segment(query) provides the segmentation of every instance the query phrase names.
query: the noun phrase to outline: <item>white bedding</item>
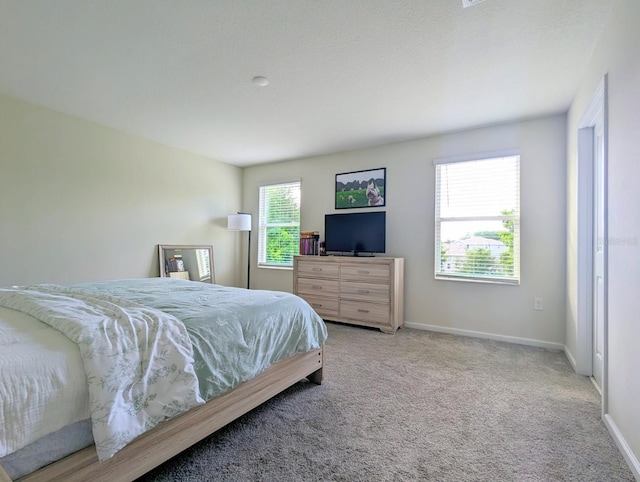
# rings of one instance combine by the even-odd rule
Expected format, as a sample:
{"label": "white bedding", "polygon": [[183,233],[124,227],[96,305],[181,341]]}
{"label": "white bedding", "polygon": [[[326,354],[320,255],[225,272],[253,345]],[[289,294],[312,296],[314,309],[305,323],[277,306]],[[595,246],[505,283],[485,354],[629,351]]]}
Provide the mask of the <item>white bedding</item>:
{"label": "white bedding", "polygon": [[0,305],[28,314],[61,332],[78,345],[88,386],[93,435],[99,460],[108,459],[136,437],[168,418],[205,402],[199,395],[198,381],[193,365],[193,349],[185,327],[182,322],[171,315],[133,302],[98,293],[71,289],[54,285],[41,285],[27,289],[15,288],[0,289]]}
{"label": "white bedding", "polygon": [[[62,334],[28,315],[9,309],[0,307],[0,407],[0,457],[7,455],[46,435],[73,423],[89,418],[89,398],[86,379],[78,346]],[[31,375],[25,378],[25,372]]]}

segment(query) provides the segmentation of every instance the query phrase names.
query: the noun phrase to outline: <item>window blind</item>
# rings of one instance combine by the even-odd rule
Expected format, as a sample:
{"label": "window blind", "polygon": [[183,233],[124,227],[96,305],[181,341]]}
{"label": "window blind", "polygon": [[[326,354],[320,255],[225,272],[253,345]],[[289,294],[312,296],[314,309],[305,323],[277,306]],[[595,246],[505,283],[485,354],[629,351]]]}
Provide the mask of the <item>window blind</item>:
{"label": "window blind", "polygon": [[212,278],[210,271],[210,267],[209,250],[205,249],[195,249],[197,264],[199,279],[201,281],[206,280]]}

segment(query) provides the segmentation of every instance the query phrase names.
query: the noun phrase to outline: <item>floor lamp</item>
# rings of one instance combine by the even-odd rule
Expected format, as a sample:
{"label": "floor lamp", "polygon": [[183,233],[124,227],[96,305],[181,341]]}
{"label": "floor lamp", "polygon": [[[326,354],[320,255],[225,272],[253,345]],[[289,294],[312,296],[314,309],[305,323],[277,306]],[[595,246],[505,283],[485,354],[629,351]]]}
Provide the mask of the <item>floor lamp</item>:
{"label": "floor lamp", "polygon": [[247,280],[247,289],[251,288],[250,287],[250,266],[251,244],[251,214],[247,213],[238,212],[237,214],[228,215],[228,227],[227,225],[229,231],[235,231],[248,232],[248,257]]}

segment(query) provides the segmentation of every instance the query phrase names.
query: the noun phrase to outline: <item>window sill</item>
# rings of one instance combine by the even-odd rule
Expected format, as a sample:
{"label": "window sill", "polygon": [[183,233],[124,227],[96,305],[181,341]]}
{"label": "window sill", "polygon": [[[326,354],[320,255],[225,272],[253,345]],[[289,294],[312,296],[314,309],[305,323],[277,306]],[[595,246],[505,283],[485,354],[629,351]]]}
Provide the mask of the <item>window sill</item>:
{"label": "window sill", "polygon": [[472,277],[462,276],[457,276],[439,275],[435,274],[435,280],[444,281],[453,281],[466,282],[488,284],[495,284],[504,285],[519,286],[521,280],[495,278],[497,279],[489,278]]}
{"label": "window sill", "polygon": [[284,266],[264,265],[258,265],[258,268],[261,269],[283,270],[287,270],[291,271],[293,270],[293,266]]}

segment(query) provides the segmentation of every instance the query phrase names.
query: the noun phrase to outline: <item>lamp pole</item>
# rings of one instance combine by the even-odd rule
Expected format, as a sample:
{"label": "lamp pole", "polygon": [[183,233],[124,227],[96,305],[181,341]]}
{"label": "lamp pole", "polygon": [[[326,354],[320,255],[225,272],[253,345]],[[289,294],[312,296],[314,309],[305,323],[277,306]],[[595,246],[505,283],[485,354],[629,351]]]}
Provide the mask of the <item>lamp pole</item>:
{"label": "lamp pole", "polygon": [[248,233],[248,259],[247,280],[247,289],[250,289],[250,268],[251,248],[251,230],[249,230]]}

